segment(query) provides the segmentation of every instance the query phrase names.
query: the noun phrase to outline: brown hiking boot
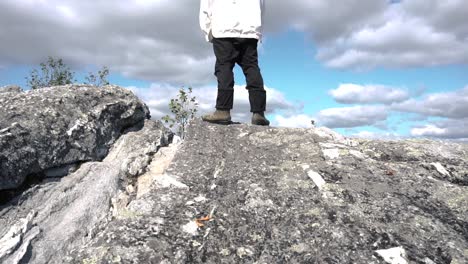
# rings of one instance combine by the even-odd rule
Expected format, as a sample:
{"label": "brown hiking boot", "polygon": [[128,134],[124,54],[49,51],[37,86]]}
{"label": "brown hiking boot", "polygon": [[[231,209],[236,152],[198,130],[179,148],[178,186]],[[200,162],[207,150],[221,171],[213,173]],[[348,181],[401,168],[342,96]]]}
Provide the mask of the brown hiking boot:
{"label": "brown hiking boot", "polygon": [[206,115],[202,116],[202,120],[207,122],[219,124],[228,124],[232,123],[231,121],[230,110],[217,110],[211,114]]}
{"label": "brown hiking boot", "polygon": [[256,112],[258,113],[253,113],[251,122],[253,125],[268,126],[269,126],[270,122],[266,117],[265,118],[264,112]]}

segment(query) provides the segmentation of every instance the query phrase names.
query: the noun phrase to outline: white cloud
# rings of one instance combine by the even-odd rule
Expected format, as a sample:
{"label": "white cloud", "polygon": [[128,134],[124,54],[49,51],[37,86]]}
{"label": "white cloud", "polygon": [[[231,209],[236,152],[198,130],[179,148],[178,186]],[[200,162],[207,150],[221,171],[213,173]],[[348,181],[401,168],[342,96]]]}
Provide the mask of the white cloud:
{"label": "white cloud", "polygon": [[286,116],[280,115],[276,115],[275,117],[274,124],[279,127],[304,128],[308,128],[312,127],[312,123],[311,122],[314,118],[308,115],[304,114],[297,114],[299,115]]}
{"label": "white cloud", "polygon": [[421,100],[411,99],[396,105],[392,106],[392,109],[396,111],[416,113],[426,116],[431,116],[452,118],[456,119],[460,118],[464,118],[468,116],[468,85],[466,87],[456,91],[430,94],[426,96]]}
{"label": "white cloud", "polygon": [[468,35],[468,28],[466,25],[466,11],[468,7],[468,3],[464,0],[448,0],[444,1],[432,0],[412,0],[410,1],[404,1],[403,4],[406,10],[414,16],[421,19],[426,20],[435,28],[440,31],[449,31],[454,33],[458,37],[462,37]]}
{"label": "white cloud", "polygon": [[371,131],[363,130],[356,133],[351,134],[351,138],[352,137],[367,139],[380,139],[391,140],[401,139],[406,138],[396,133],[388,132],[377,132]]}
{"label": "white cloud", "polygon": [[83,67],[87,65],[108,65],[113,72],[120,72],[126,77],[177,84],[194,84],[206,83],[214,80],[213,72],[214,58],[209,44],[205,42],[198,26],[198,1],[187,0],[171,1],[112,1],[108,0],[92,1],[52,0],[43,2],[24,0],[5,0],[0,2],[0,23],[7,26],[0,28],[0,36],[4,36],[0,48],[0,64],[37,64],[45,60],[46,55],[62,57],[66,63],[75,67]]}
{"label": "white cloud", "polygon": [[347,35],[364,26],[376,16],[378,17],[385,9],[388,5],[387,0],[316,0],[312,1],[308,0],[292,0],[288,1],[270,1],[267,3],[266,22],[266,30],[273,31],[290,28],[305,32],[311,36],[320,45],[326,45],[331,41]]}
{"label": "white cloud", "polygon": [[330,91],[330,94],[337,102],[346,104],[361,103],[361,104],[376,103],[390,104],[394,102],[401,102],[410,98],[410,94],[405,90],[397,88],[389,87],[381,85],[368,85],[346,84],[341,84],[338,88]]}
{"label": "white cloud", "polygon": [[411,131],[411,135],[421,137],[431,137],[449,139],[468,139],[468,118],[464,118],[462,119],[445,119],[437,121],[431,122],[423,126],[414,127]]}
{"label": "white cloud", "polygon": [[[168,1],[152,1],[148,0],[116,1],[107,0],[93,1],[54,0],[46,1],[15,0],[2,0],[0,4],[0,24],[9,26],[1,27],[2,44],[0,48],[0,64],[6,65],[19,64],[39,64],[49,55],[61,57],[69,64],[79,68],[88,65],[108,65],[113,72],[120,72],[126,77],[176,84],[205,84],[214,80],[213,71],[214,58],[210,44],[206,43],[198,26],[199,1],[188,0]],[[342,68],[370,68],[378,66],[424,66],[460,63],[468,63],[468,25],[465,21],[468,2],[461,0],[438,1],[434,0],[406,0],[399,4],[389,4],[389,0],[291,0],[287,1],[270,1],[267,6],[265,29],[267,33],[290,29],[300,30],[312,38],[318,50],[317,58],[329,67]]]}
{"label": "white cloud", "polygon": [[417,128],[413,128],[410,133],[414,136],[425,136],[429,135],[434,136],[440,136],[444,135],[447,131],[446,129],[437,127],[438,126],[432,125],[425,125],[425,126]]}
{"label": "white cloud", "polygon": [[399,4],[392,4],[377,16],[369,19],[366,24],[347,35],[342,35],[329,41],[328,45],[319,46],[317,58],[330,67],[337,68],[344,68],[367,69],[380,66],[389,67],[399,67],[428,66],[454,64],[468,64],[468,24],[464,22],[463,10],[468,10],[468,2],[461,0],[440,1],[430,0],[426,1],[418,0],[406,0]]}
{"label": "white cloud", "polygon": [[369,126],[379,124],[387,119],[388,111],[386,107],[382,106],[352,106],[354,107],[331,108],[323,110],[319,112],[317,117],[318,125],[322,126],[326,126],[332,128],[349,128],[363,126]]}
{"label": "white cloud", "polygon": [[[378,128],[386,132],[373,132],[364,130],[351,134],[356,137],[371,138],[395,139],[400,137],[391,131],[399,128],[387,125],[388,116],[397,117],[402,114],[406,124],[412,127],[409,132],[411,136],[418,137],[430,137],[448,139],[457,139],[459,140],[468,138],[468,86],[458,90],[447,92],[434,93],[428,94],[420,98],[412,98],[398,103],[398,101],[411,95],[397,92],[394,97],[385,98],[385,95],[378,95],[382,91],[387,91],[383,94],[391,95],[388,89],[383,88],[377,91],[374,86],[348,85],[341,85],[338,89],[332,90],[330,94],[338,101],[344,103],[382,103],[378,105],[359,105],[351,107],[335,108],[326,109],[319,112],[318,117],[319,124],[334,128],[356,128],[364,126],[371,126]],[[431,121],[434,117],[439,118],[435,121]],[[398,126],[405,125],[398,122]],[[380,98],[372,100],[375,96]],[[419,96],[419,92],[413,95]],[[401,99],[391,99],[400,97],[401,95]]]}

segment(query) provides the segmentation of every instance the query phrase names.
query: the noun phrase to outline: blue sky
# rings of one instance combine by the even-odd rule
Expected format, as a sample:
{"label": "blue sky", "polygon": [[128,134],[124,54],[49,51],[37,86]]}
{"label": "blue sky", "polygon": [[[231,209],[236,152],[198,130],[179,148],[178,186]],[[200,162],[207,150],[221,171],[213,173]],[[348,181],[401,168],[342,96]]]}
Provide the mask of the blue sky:
{"label": "blue sky", "polygon": [[[468,29],[462,10],[468,10],[468,2],[460,0],[437,1],[433,0],[414,0],[398,1],[374,0],[318,1],[294,0],[286,2],[268,0],[265,27],[265,38],[259,48],[260,64],[268,94],[268,115],[274,126],[309,127],[311,118],[320,126],[328,126],[344,134],[352,136],[387,138],[410,137],[430,137],[446,139],[468,139]],[[48,56],[61,57],[70,65],[80,78],[84,73],[105,65],[111,69],[110,82],[131,89],[147,103],[155,120],[168,112],[167,103],[181,86],[194,86],[194,92],[201,104],[201,114],[213,110],[216,91],[216,81],[213,75],[214,59],[210,44],[205,42],[198,26],[198,1],[134,0],[116,3],[112,1],[58,1],[7,0],[0,2],[0,37],[3,44],[0,50],[0,85],[17,84],[27,89],[24,78],[31,70]],[[236,120],[247,122],[250,117],[243,73],[236,66],[236,98],[233,115]]]}
{"label": "blue sky", "polygon": [[[329,91],[337,88],[340,84],[347,83],[370,85],[382,85],[404,89],[415,94],[416,99],[428,94],[454,91],[464,87],[468,84],[468,68],[467,64],[424,67],[395,68],[381,67],[369,70],[343,69],[332,69],[326,67],[314,58],[315,51],[314,44],[303,33],[290,31],[269,37],[264,45],[264,51],[260,56],[264,76],[270,86],[277,87],[286,94],[287,99],[304,103],[304,112],[308,114],[313,115],[323,109],[344,106],[329,96]],[[410,136],[411,123],[406,122],[397,126],[394,132],[398,134]],[[388,123],[396,123],[410,114],[404,113],[394,115],[388,119]],[[353,130],[368,129],[374,131],[380,130],[372,127],[359,127]],[[237,75],[239,82],[244,82],[239,70]],[[349,129],[337,129],[341,132],[350,133]]]}

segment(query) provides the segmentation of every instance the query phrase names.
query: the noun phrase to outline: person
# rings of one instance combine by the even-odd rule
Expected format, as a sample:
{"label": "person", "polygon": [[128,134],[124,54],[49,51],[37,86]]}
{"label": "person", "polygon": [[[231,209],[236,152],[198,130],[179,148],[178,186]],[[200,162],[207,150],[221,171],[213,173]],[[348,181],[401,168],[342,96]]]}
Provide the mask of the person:
{"label": "person", "polygon": [[233,107],[234,91],[234,78],[233,69],[236,63],[241,67],[246,79],[246,88],[249,94],[250,111],[252,114],[251,124],[267,126],[271,124],[265,116],[266,104],[266,93],[264,86],[263,78],[258,63],[258,56],[257,47],[258,41],[262,39],[262,23],[265,7],[265,0],[201,0],[200,9],[200,26],[204,34],[207,41],[212,43],[214,52],[216,58],[215,73],[218,83],[216,105],[216,109],[213,113],[203,116],[202,120],[213,123],[226,124],[231,123],[231,118],[230,111]]}

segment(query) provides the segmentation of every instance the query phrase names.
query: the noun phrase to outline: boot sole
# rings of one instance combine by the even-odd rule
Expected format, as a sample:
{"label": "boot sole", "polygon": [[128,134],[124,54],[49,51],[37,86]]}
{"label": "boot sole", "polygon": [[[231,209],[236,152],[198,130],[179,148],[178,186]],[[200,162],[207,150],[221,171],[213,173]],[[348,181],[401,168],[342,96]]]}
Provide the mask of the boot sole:
{"label": "boot sole", "polygon": [[251,121],[252,126],[253,125],[264,126],[269,126],[270,124],[270,122],[258,121]]}
{"label": "boot sole", "polygon": [[202,121],[214,124],[227,125],[233,124],[235,122],[229,121],[231,120],[227,121],[226,120],[220,121],[204,120]]}
{"label": "boot sole", "polygon": [[265,123],[252,123],[252,125],[263,126],[269,126],[269,124]]}

